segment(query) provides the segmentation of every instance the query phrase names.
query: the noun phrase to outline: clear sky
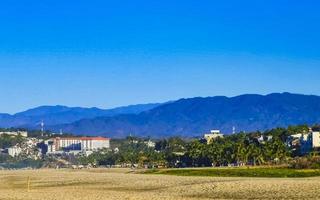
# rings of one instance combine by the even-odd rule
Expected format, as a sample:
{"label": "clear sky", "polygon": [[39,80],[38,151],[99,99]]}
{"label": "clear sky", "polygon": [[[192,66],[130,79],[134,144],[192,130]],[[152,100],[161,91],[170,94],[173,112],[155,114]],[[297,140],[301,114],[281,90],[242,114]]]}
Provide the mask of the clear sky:
{"label": "clear sky", "polygon": [[231,96],[247,93],[289,92],[320,95],[320,25],[320,1],[277,0],[227,1],[203,0],[163,0],[159,1],[141,0],[119,0],[115,1],[101,0],[1,0],[0,6],[0,112],[12,113],[40,105],[64,105],[109,108],[122,105],[167,101],[185,97],[222,95]]}

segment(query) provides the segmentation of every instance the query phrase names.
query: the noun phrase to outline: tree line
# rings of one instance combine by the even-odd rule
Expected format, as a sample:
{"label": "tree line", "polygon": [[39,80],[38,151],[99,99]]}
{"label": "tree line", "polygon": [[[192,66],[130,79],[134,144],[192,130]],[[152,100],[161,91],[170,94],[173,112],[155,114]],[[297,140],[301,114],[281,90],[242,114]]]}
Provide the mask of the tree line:
{"label": "tree line", "polygon": [[282,128],[273,129],[265,132],[241,133],[231,135],[216,139],[212,142],[208,144],[206,140],[202,139],[191,139],[187,140],[177,137],[166,139],[156,141],[155,147],[148,147],[146,139],[141,139],[133,137],[129,137],[121,141],[117,141],[117,145],[110,150],[106,149],[102,151],[96,152],[87,157],[79,157],[79,162],[83,164],[108,165],[124,165],[151,167],[197,167],[220,166],[229,166],[279,164],[283,164],[287,163],[294,157],[300,156],[298,149],[293,149],[286,145],[287,139],[289,135],[310,131],[307,125],[301,126],[291,126],[286,129]]}

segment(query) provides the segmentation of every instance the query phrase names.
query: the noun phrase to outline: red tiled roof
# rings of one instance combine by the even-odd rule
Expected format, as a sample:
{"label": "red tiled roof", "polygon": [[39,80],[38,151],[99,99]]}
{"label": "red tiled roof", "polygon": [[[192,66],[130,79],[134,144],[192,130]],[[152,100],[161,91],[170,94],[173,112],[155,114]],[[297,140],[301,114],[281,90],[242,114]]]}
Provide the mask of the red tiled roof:
{"label": "red tiled roof", "polygon": [[110,138],[98,137],[58,137],[54,139],[65,140],[96,140],[105,141],[110,140]]}
{"label": "red tiled roof", "polygon": [[84,140],[111,140],[109,138],[99,137],[82,137],[79,139]]}

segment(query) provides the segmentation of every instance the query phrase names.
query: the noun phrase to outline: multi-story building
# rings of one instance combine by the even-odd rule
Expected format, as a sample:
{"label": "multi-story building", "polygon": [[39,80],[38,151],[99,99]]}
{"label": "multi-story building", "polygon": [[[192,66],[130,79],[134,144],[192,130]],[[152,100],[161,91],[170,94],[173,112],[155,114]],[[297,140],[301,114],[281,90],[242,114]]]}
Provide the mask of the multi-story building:
{"label": "multi-story building", "polygon": [[56,137],[58,138],[51,139],[45,142],[48,148],[48,149],[47,153],[70,152],[74,152],[79,151],[77,152],[84,151],[96,151],[100,149],[106,148],[110,148],[110,140],[109,138],[97,137],[70,137],[64,138]]}
{"label": "multi-story building", "polygon": [[320,132],[312,132],[312,147],[315,148],[319,148],[320,146]]}
{"label": "multi-story building", "polygon": [[320,148],[320,132],[310,130],[309,132],[298,134],[293,135],[289,136],[287,141],[287,145],[292,148],[295,149],[299,148],[301,154],[306,154],[312,151],[312,150]]}

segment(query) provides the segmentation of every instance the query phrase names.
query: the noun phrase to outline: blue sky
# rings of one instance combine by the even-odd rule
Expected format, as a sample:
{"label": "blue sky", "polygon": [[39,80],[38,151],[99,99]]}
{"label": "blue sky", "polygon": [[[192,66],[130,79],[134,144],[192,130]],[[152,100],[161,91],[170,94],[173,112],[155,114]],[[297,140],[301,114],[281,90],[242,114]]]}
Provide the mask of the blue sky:
{"label": "blue sky", "polygon": [[151,1],[144,0],[128,1],[84,1],[40,0],[28,1],[2,0],[0,4],[0,94],[1,101],[0,111],[13,113],[27,108],[43,105],[95,106],[105,108],[138,103],[161,102],[186,97],[223,95],[232,96],[245,93],[257,93],[262,94],[287,91],[299,93],[320,95],[319,79],[320,37],[320,2],[315,0],[303,1],[282,0],[256,1],[173,0]]}

